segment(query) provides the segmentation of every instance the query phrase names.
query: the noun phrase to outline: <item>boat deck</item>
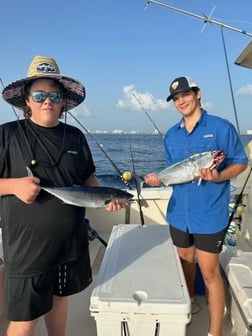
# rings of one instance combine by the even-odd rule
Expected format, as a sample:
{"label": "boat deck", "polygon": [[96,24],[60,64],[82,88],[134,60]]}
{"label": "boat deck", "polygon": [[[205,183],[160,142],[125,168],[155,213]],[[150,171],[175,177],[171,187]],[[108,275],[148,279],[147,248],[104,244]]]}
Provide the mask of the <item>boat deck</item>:
{"label": "boat deck", "polygon": [[[90,254],[93,272],[93,283],[85,290],[81,293],[69,297],[69,310],[66,336],[97,336],[96,325],[95,319],[91,315],[89,309],[91,295],[94,283],[100,267],[105,250],[105,248],[99,240],[95,239],[90,242]],[[129,209],[125,209],[112,213],[107,212],[103,209],[87,209],[87,216],[90,220],[91,225],[105,241],[108,241],[112,230],[113,226],[122,223],[129,223],[140,224],[139,207],[138,203],[133,203]],[[144,222],[147,224],[167,225],[165,217],[166,208],[170,193],[169,187],[166,189],[154,189],[144,191],[143,200]],[[197,314],[192,316],[192,321],[186,328],[186,332],[185,336],[207,336],[208,322],[207,308],[204,295],[198,295],[197,299],[201,307],[201,311]],[[252,202],[252,191],[248,194],[246,189],[246,195],[244,199],[246,206],[246,210],[242,216],[242,226],[241,236],[239,236],[238,245],[241,250],[252,252],[251,238],[249,245],[246,240],[252,236],[251,224]],[[243,334],[236,335],[233,331],[230,315],[230,297],[228,287],[227,288],[226,312],[224,318],[223,332],[222,336],[243,336]],[[46,336],[47,334],[43,319],[39,319],[35,334],[35,336]],[[0,336],[5,336],[7,324],[5,319],[0,317],[0,332]],[[236,192],[239,193],[247,175],[245,172],[239,184],[237,180]],[[1,283],[1,265],[0,268],[0,315],[1,317],[1,290],[3,286]],[[117,335],[121,336],[127,335]]]}
{"label": "boat deck", "polygon": [[[67,328],[66,336],[97,336],[95,319],[90,315],[89,308],[90,299],[93,287],[103,256],[105,252],[105,248],[98,239],[96,239],[90,242],[90,253],[92,265],[94,281],[87,289],[80,293],[69,297],[69,308]],[[204,295],[198,295],[197,299],[201,307],[201,311],[199,313],[192,316],[192,322],[186,327],[186,336],[207,336],[207,323],[208,319],[207,314],[207,309]],[[235,336],[232,332],[232,326],[227,312],[224,319],[223,336]],[[36,329],[35,336],[46,336],[47,334],[43,319],[42,317],[38,322]],[[99,235],[107,242],[112,228],[113,227],[106,224],[106,228],[104,231],[104,226],[100,228]],[[7,321],[2,318],[0,321],[0,336],[4,336],[7,325]],[[121,336],[125,335],[117,335]]]}

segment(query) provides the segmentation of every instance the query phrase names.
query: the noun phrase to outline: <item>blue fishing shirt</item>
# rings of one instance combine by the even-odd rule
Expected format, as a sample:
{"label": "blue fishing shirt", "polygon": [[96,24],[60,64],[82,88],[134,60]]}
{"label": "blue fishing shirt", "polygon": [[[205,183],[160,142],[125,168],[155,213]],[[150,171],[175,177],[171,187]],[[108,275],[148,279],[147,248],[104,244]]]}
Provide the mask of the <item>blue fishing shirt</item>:
{"label": "blue fishing shirt", "polygon": [[[206,234],[218,232],[224,229],[228,225],[230,193],[230,181],[216,182],[206,181],[202,180],[199,186],[197,181],[173,185],[173,191],[167,207],[166,219],[169,224],[183,231],[187,231],[191,233],[200,233]],[[218,150],[223,150],[225,157],[224,161],[216,168],[220,171],[228,165],[232,163],[246,163],[248,160],[239,136],[234,127],[229,121],[216,116],[210,115],[202,109],[201,117],[192,131],[189,134],[181,121],[169,129],[165,135],[164,142],[166,161],[169,165],[185,159],[191,155],[205,151]]]}

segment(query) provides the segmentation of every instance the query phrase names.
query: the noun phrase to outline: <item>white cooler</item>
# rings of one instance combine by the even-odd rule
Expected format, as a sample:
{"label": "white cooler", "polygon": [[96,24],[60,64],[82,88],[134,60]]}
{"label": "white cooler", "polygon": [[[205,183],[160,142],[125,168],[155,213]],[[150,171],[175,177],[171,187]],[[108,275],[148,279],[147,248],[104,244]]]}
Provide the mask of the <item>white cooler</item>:
{"label": "white cooler", "polygon": [[229,288],[231,296],[231,318],[233,325],[235,331],[238,336],[252,336],[252,252],[247,252],[239,251],[237,256],[231,257],[227,263],[223,258],[222,253],[220,256],[220,261],[223,268],[226,274],[229,284]]}
{"label": "white cooler", "polygon": [[91,297],[90,307],[91,315],[96,319],[97,336],[163,336],[172,335],[181,336],[186,334],[186,326],[191,320],[190,300],[179,258],[170,238],[168,225],[143,225],[126,224],[114,226],[107,247]]}

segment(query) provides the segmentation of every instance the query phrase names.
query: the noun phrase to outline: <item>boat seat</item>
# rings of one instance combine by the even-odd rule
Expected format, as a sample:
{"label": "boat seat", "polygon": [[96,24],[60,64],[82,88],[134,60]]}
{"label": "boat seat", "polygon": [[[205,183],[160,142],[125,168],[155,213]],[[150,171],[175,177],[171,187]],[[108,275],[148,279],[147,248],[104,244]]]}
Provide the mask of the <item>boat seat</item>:
{"label": "boat seat", "polygon": [[245,252],[238,250],[238,255],[233,257],[228,258],[225,254],[229,253],[224,249],[220,256],[220,263],[226,276],[229,286],[229,291],[231,295],[231,320],[235,331],[237,335],[241,335],[252,336],[252,252]]}

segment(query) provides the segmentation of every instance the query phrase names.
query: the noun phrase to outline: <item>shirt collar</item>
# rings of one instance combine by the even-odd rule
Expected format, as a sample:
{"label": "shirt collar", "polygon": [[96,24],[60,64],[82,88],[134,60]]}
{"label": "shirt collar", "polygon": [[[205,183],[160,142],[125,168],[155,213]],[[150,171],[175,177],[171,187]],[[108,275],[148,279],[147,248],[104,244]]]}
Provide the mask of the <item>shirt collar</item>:
{"label": "shirt collar", "polygon": [[[205,111],[202,107],[201,109],[201,115],[199,119],[196,123],[197,124],[202,124],[200,125],[205,126],[206,124],[206,116],[207,114],[206,109]],[[180,122],[178,124],[178,128],[183,128],[185,127],[184,123],[184,119],[182,118]]]}

